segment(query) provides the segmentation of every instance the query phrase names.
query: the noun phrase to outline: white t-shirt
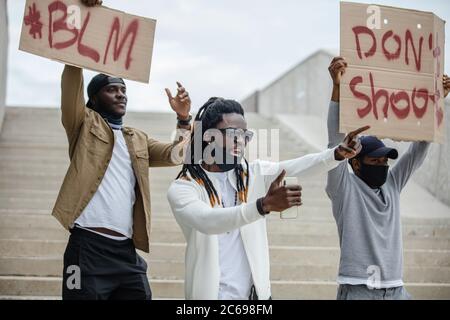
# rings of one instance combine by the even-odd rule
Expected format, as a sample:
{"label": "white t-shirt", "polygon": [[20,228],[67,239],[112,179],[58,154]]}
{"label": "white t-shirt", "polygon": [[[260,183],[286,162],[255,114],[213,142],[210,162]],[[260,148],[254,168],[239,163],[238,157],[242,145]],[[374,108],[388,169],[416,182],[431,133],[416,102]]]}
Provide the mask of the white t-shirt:
{"label": "white t-shirt", "polygon": [[[132,238],[133,232],[133,208],[135,201],[135,186],[136,180],[127,146],[121,130],[114,129],[114,146],[111,160],[103,178],[96,192],[78,219],[76,219],[75,224],[83,228],[106,228],[122,234],[128,238]],[[100,234],[106,237],[118,240],[121,238]]]}
{"label": "white t-shirt", "polygon": [[[221,274],[219,288],[219,300],[227,300],[248,299],[251,287],[253,283],[252,278],[251,271],[239,229],[238,229],[219,235],[219,262]],[[228,178],[227,172],[207,172],[215,177],[219,184],[222,194],[219,194],[225,207],[231,207],[235,206],[235,191]]]}

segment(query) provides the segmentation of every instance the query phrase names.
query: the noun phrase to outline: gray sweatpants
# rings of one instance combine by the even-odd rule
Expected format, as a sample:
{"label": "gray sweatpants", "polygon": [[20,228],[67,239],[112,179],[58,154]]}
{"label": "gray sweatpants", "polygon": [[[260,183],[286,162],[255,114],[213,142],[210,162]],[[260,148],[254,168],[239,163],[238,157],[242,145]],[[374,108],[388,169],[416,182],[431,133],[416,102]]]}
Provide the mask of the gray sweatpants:
{"label": "gray sweatpants", "polygon": [[337,300],[409,300],[413,298],[411,296],[404,287],[400,287],[381,289],[370,289],[365,285],[354,285],[342,284],[338,286]]}

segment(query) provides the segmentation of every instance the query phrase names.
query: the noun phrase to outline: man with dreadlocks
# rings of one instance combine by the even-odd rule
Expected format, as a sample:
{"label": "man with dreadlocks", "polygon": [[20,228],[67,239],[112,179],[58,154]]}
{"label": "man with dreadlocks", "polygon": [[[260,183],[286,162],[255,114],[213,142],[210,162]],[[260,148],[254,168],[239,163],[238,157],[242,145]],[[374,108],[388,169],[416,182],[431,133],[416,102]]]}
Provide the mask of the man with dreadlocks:
{"label": "man with dreadlocks", "polygon": [[[151,292],[147,277],[147,263],[136,253],[136,248],[149,253],[150,210],[149,167],[171,166],[181,164],[171,153],[181,147],[178,139],[171,143],[163,143],[150,138],[142,131],[122,125],[128,102],[125,83],[123,79],[101,74],[96,75],[90,82],[87,88],[89,100],[85,104],[82,69],[66,65],[62,74],[61,89],[61,100],[62,122],[68,137],[70,164],[53,210],[53,214],[63,226],[71,232],[64,256],[63,287],[63,299],[151,299]],[[184,88],[178,82],[178,94],[173,98],[169,90],[165,89],[171,106],[178,116],[178,128],[190,129],[190,98]],[[82,0],[86,5],[99,5],[102,1],[94,0]]]}
{"label": "man with dreadlocks", "polygon": [[284,175],[302,177],[308,174],[316,174],[329,171],[338,165],[342,160],[356,156],[359,151],[359,145],[355,143],[357,134],[369,128],[361,128],[349,134],[337,148],[278,163],[257,160],[249,164],[244,157],[244,149],[254,135],[248,130],[243,108],[237,101],[220,98],[211,98],[199,111],[196,116],[190,144],[186,154],[185,164],[177,178],[171,185],[168,192],[168,199],[175,217],[183,232],[187,243],[185,259],[185,295],[187,299],[271,299],[271,293],[269,275],[269,254],[265,216],[271,212],[279,212],[291,207],[301,205],[301,186],[281,186]]}

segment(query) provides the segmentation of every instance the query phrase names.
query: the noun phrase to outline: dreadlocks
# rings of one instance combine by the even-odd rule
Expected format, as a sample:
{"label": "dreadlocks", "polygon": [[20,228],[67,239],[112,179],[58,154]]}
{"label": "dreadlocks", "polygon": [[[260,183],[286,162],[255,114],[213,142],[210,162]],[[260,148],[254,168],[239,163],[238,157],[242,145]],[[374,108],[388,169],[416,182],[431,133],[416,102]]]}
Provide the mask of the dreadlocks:
{"label": "dreadlocks", "polygon": [[[176,179],[182,178],[190,180],[188,173],[197,183],[205,188],[209,197],[209,200],[212,207],[216,204],[220,204],[220,198],[213,184],[198,161],[194,157],[195,133],[195,124],[201,122],[202,129],[201,135],[196,136],[202,140],[202,154],[208,143],[203,140],[203,135],[208,129],[215,128],[223,119],[223,114],[236,113],[244,116],[244,111],[241,105],[237,102],[233,100],[227,100],[222,98],[212,97],[200,108],[195,118],[194,129],[191,134],[190,143],[190,152],[187,152],[187,157],[190,157],[183,166]],[[247,202],[249,180],[248,165],[248,161],[244,158],[247,170],[246,172],[240,163],[234,170],[236,176],[237,186],[237,197],[240,202]]]}

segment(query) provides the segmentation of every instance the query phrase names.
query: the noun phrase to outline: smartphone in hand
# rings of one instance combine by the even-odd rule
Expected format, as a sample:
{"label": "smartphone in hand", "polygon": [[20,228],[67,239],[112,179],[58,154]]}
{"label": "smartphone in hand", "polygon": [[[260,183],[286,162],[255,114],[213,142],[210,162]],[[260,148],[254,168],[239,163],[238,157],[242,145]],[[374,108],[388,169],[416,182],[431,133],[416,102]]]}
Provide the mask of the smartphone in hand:
{"label": "smartphone in hand", "polygon": [[[294,206],[290,208],[285,210],[280,213],[280,218],[283,219],[296,219],[298,216],[299,207],[298,206]],[[299,185],[297,177],[285,177],[283,181],[283,185]]]}

